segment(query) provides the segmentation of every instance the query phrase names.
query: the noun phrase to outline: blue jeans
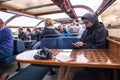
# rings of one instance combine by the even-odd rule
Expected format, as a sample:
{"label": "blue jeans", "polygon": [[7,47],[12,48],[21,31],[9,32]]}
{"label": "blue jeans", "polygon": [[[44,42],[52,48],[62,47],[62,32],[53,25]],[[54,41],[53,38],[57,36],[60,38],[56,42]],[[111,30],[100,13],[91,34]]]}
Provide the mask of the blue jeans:
{"label": "blue jeans", "polygon": [[39,41],[37,42],[36,42],[32,48],[33,49],[39,49],[41,44],[41,42]]}
{"label": "blue jeans", "polygon": [[11,56],[12,56],[12,52],[11,52],[7,50],[6,50],[0,46],[0,59],[5,58]]}

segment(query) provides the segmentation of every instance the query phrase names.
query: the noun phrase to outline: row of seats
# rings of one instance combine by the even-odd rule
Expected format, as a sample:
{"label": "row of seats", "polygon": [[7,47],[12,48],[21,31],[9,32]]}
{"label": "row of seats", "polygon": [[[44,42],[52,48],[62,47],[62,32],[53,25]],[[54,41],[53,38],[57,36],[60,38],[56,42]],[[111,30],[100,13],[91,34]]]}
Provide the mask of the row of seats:
{"label": "row of seats", "polygon": [[40,48],[46,47],[52,49],[73,49],[73,47],[72,43],[78,42],[80,39],[81,38],[74,37],[70,37],[64,38],[66,37],[62,37],[60,38],[43,38],[41,41],[41,42]]}

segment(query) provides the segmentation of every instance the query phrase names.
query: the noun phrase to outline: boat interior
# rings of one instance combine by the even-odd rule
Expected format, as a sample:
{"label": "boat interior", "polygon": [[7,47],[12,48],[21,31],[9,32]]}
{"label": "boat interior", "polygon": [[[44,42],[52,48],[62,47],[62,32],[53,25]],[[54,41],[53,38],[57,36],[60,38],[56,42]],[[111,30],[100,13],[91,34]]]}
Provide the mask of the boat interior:
{"label": "boat interior", "polygon": [[[15,57],[21,53],[31,50],[32,50],[30,44],[34,43],[32,41],[28,43],[19,39],[18,38],[18,30],[19,28],[23,28],[24,30],[28,28],[32,30],[36,29],[37,28],[44,29],[45,19],[49,18],[53,19],[54,23],[54,26],[57,27],[62,24],[63,25],[67,26],[71,25],[72,22],[74,22],[78,25],[82,24],[82,22],[81,17],[86,13],[92,13],[98,16],[99,21],[103,22],[105,26],[105,27],[108,31],[109,35],[107,39],[108,43],[108,49],[111,54],[116,57],[120,58],[120,13],[119,8],[120,4],[120,0],[0,0],[0,18],[4,21],[6,26],[9,26],[13,33],[14,41],[14,51],[13,56],[2,60],[0,58],[0,69],[2,69],[11,76],[7,79],[10,80],[38,80],[39,77],[39,80],[57,80],[57,78],[59,66],[54,66],[54,64],[51,66],[46,66],[52,68],[53,66],[53,72],[47,68],[44,68],[44,65],[41,65],[33,66],[37,64],[31,64],[28,60],[28,64],[27,62],[17,61]],[[80,40],[80,36],[72,36],[74,37],[60,38],[50,38],[52,39],[46,38],[42,39],[40,48],[46,47],[52,49],[73,49],[71,44],[72,42],[76,42]],[[120,74],[119,67],[120,69],[120,63],[115,63],[117,64],[112,64],[117,68],[112,70],[112,74],[109,73],[109,76],[112,75],[108,80],[120,80],[119,76]],[[31,79],[30,79],[26,77],[32,76]],[[112,66],[108,67],[111,72],[111,67]],[[30,72],[32,72],[34,76],[31,75]],[[75,35],[77,34],[73,34],[71,35]]]}

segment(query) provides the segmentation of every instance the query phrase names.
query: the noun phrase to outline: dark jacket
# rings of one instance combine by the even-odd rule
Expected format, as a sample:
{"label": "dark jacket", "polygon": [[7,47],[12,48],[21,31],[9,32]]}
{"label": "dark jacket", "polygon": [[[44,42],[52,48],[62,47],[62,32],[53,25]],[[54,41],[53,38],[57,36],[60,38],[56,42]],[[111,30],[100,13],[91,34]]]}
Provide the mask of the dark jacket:
{"label": "dark jacket", "polygon": [[59,37],[63,35],[58,31],[56,29],[46,28],[42,31],[41,36],[41,40],[42,38],[46,38]]}
{"label": "dark jacket", "polygon": [[0,29],[0,50],[5,52],[7,52],[2,54],[8,56],[12,55],[14,45],[13,47],[13,37],[12,32],[9,27],[2,27],[4,28]]}
{"label": "dark jacket", "polygon": [[37,31],[35,34],[31,34],[32,40],[34,40],[34,39],[38,41],[40,41],[41,37],[40,39],[41,35],[41,31]]}
{"label": "dark jacket", "polygon": [[27,34],[26,36],[25,32],[20,32],[22,33],[18,34],[18,38],[23,40],[27,40]]}
{"label": "dark jacket", "polygon": [[107,39],[108,33],[104,26],[105,25],[100,24],[98,21],[97,17],[89,15],[86,16],[85,14],[82,18],[84,17],[85,18],[92,22],[94,25],[92,27],[86,28],[86,29],[83,34],[81,38],[81,41],[86,44],[82,45],[84,46],[80,48],[89,49],[103,49],[107,48]]}

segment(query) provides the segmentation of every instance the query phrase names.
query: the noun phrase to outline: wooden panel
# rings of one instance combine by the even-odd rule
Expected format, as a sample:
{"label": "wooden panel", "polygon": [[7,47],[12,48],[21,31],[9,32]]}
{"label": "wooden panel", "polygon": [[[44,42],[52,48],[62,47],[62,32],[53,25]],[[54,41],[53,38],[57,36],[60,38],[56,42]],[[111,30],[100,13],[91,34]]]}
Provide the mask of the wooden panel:
{"label": "wooden panel", "polygon": [[120,42],[113,39],[108,38],[110,39],[108,39],[109,47],[109,48],[112,54],[114,54],[116,56],[120,57]]}

